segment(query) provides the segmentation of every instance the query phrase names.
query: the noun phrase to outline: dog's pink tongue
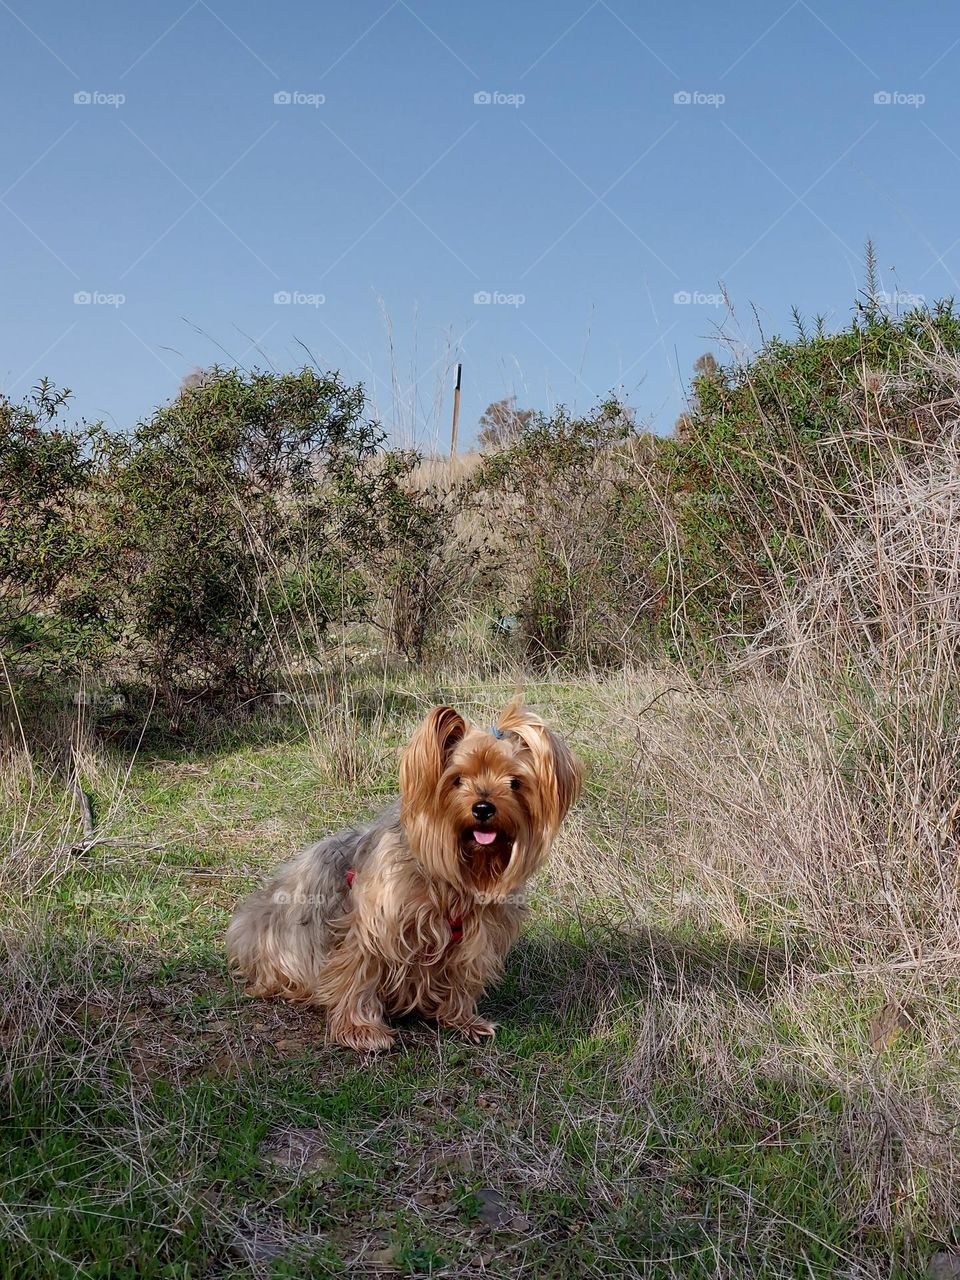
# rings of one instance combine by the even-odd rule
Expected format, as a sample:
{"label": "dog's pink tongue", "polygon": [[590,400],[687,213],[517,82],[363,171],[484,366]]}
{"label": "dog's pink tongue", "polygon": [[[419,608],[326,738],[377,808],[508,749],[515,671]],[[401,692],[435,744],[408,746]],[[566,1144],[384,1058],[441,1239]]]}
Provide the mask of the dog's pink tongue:
{"label": "dog's pink tongue", "polygon": [[496,838],[496,832],[490,832],[474,831],[473,835],[476,842],[481,845],[487,845],[493,843]]}

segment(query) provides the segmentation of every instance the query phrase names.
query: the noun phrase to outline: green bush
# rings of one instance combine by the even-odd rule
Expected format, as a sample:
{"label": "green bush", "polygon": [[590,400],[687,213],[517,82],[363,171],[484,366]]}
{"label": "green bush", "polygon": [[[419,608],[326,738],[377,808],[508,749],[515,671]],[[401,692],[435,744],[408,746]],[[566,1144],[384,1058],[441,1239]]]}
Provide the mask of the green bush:
{"label": "green bush", "polygon": [[490,579],[499,589],[493,598],[498,613],[517,616],[528,656],[542,660],[572,659],[581,662],[604,662],[620,659],[640,645],[653,598],[650,575],[652,508],[645,489],[635,483],[635,470],[652,465],[659,442],[637,430],[630,415],[612,399],[585,416],[576,418],[561,406],[550,416],[535,414],[520,425],[511,446],[484,457],[474,481],[475,493],[499,538],[500,554],[490,568]]}
{"label": "green bush", "polygon": [[373,465],[384,439],[378,424],[366,416],[364,389],[307,368],[289,375],[215,369],[138,427],[129,439],[114,439],[99,496],[103,511],[106,587],[114,591],[116,610],[126,618],[126,643],[140,673],[168,697],[193,686],[232,701],[253,695],[290,647],[308,657],[330,623],[360,615],[365,604],[365,554],[377,543],[381,493],[395,484],[397,468]]}
{"label": "green bush", "polygon": [[[876,520],[874,499],[906,463],[940,440],[957,403],[960,321],[951,303],[890,317],[869,295],[850,324],[836,334],[799,325],[793,339],[771,338],[754,358],[722,368],[711,356],[699,361],[690,404],[671,440],[645,435],[615,399],[579,417],[561,407],[548,416],[497,404],[484,417],[499,430],[472,472],[388,448],[384,432],[368,414],[363,388],[309,368],[283,375],[214,368],[125,436],[62,422],[68,394],[43,383],[21,405],[0,399],[0,642],[18,670],[65,672],[109,656],[110,677],[145,682],[170,704],[205,693],[235,705],[259,693],[277,673],[321,657],[329,629],[378,628],[386,649],[418,662],[471,634],[470,616],[498,620],[532,661],[610,664],[664,647],[714,657],[757,638],[837,546]],[[877,610],[861,575],[851,614]]]}
{"label": "green bush", "polygon": [[43,380],[20,404],[0,396],[0,649],[19,674],[41,675],[68,670],[97,646],[103,623],[101,607],[87,570],[92,552],[89,488],[95,463],[95,447],[101,434],[98,427],[61,424],[71,394]]}
{"label": "green bush", "polygon": [[665,603],[665,620],[676,639],[716,647],[757,634],[764,624],[772,599],[831,536],[838,520],[850,514],[851,481],[867,473],[880,483],[893,458],[942,428],[932,404],[953,398],[954,382],[929,358],[936,350],[960,351],[960,321],[949,302],[894,318],[868,304],[845,330],[827,335],[819,325],[811,335],[800,325],[792,342],[773,337],[748,363],[722,368],[711,363],[694,381],[692,403],[675,438],[665,443],[659,466],[669,527],[655,572]]}
{"label": "green bush", "polygon": [[[383,532],[380,555],[375,557],[373,567],[384,593],[382,609],[391,646],[414,662],[421,663],[450,626],[451,615],[466,599],[472,554],[457,528],[463,501],[463,487],[459,482],[417,484],[403,465],[382,512]],[[390,454],[387,462],[396,468],[397,454]]]}

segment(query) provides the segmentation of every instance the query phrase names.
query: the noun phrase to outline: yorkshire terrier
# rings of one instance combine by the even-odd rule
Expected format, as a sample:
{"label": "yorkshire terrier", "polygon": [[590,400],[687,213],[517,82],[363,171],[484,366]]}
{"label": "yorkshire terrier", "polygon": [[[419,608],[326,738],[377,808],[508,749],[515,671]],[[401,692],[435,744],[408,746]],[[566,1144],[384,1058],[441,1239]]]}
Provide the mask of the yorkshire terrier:
{"label": "yorkshire terrier", "polygon": [[359,1051],[387,1050],[395,1040],[386,1018],[416,1011],[476,1042],[495,1035],[495,1024],[478,1015],[476,1001],[488,984],[500,975],[506,955],[518,935],[525,910],[525,885],[546,857],[581,784],[581,769],[569,749],[536,715],[512,702],[489,730],[470,725],[449,705],[433,709],[407,746],[400,765],[400,798],[367,825],[340,832],[307,847],[238,907],[227,932],[227,948],[232,970],[245,979],[248,995],[284,997],[327,1009],[327,1038]]}

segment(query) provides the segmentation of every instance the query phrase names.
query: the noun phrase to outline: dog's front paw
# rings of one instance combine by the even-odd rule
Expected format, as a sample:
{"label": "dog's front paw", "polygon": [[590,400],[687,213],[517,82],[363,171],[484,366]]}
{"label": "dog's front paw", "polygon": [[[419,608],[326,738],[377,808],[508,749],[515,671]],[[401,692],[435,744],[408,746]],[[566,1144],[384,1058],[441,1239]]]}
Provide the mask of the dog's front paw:
{"label": "dog's front paw", "polygon": [[328,1037],[330,1042],[363,1053],[383,1052],[392,1048],[395,1040],[395,1035],[386,1025],[375,1023],[349,1023],[341,1022],[329,1028]]}
{"label": "dog's front paw", "polygon": [[477,1044],[489,1039],[493,1039],[496,1034],[496,1024],[479,1017],[474,1017],[467,1020],[445,1024],[458,1032],[472,1043]]}

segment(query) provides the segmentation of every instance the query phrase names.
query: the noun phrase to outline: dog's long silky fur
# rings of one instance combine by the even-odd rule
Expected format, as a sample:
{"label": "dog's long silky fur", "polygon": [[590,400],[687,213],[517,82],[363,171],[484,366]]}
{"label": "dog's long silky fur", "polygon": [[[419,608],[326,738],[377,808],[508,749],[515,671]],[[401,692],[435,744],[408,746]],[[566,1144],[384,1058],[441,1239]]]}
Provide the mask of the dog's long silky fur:
{"label": "dog's long silky fur", "polygon": [[[400,765],[400,799],[367,825],[337,833],[306,848],[237,908],[226,937],[232,971],[244,978],[251,996],[280,996],[326,1008],[328,1038],[358,1050],[387,1049],[394,1040],[385,1018],[417,1011],[475,1040],[494,1035],[495,1026],[477,1015],[476,999],[499,972],[522,923],[526,882],[546,858],[560,825],[581,786],[580,768],[566,745],[534,714],[513,703],[501,714],[495,731],[470,726],[451,706],[433,708],[406,748]],[[474,816],[478,801],[481,813],[493,805],[496,816],[479,825]],[[477,826],[486,838],[477,843]]]}

